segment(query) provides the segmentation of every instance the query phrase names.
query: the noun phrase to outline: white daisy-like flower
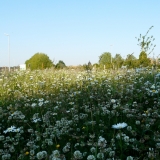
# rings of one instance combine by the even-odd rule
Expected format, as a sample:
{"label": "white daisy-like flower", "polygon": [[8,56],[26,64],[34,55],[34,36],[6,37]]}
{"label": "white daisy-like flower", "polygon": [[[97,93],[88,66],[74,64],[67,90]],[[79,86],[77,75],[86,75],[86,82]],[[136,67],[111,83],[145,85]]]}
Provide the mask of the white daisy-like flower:
{"label": "white daisy-like flower", "polygon": [[93,155],[89,155],[87,158],[87,160],[96,160],[95,156]]}
{"label": "white daisy-like flower", "polygon": [[40,108],[43,104],[43,103],[42,101],[38,103],[38,104]]}
{"label": "white daisy-like flower", "polygon": [[127,124],[123,122],[124,123],[119,123],[112,125],[112,128],[117,129],[121,129],[126,127],[127,125]]}
{"label": "white daisy-like flower", "polygon": [[133,157],[132,156],[128,156],[126,160],[133,160]]}
{"label": "white daisy-like flower", "polygon": [[32,103],[31,106],[32,107],[34,108],[37,104],[36,103]]}
{"label": "white daisy-like flower", "polygon": [[154,89],[155,89],[155,85],[154,84],[149,88]]}
{"label": "white daisy-like flower", "polygon": [[115,103],[117,101],[115,99],[111,99],[111,103]]}
{"label": "white daisy-like flower", "polygon": [[34,118],[31,120],[35,123],[38,123],[36,122],[41,121],[41,119],[39,118]]}
{"label": "white daisy-like flower", "polygon": [[11,132],[15,130],[17,128],[14,126],[12,126],[7,129],[9,133],[10,132]]}
{"label": "white daisy-like flower", "polygon": [[12,126],[8,128],[4,131],[2,132],[4,133],[7,134],[5,133],[12,132],[20,132],[20,128],[16,128],[15,126]]}

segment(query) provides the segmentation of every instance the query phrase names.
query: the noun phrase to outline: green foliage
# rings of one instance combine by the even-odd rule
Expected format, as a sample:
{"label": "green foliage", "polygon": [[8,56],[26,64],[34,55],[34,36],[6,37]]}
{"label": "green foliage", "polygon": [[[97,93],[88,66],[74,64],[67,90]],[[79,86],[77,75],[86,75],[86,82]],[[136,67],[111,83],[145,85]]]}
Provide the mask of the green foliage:
{"label": "green foliage", "polygon": [[141,35],[141,33],[139,38],[135,37],[137,40],[138,38],[138,42],[137,46],[138,44],[141,48],[141,51],[143,51],[149,55],[154,49],[156,46],[157,45],[153,45],[152,42],[153,41],[156,39],[152,37],[154,36],[147,37],[147,36],[149,32],[153,27],[152,25],[144,36]]}
{"label": "green foliage", "polygon": [[138,67],[139,63],[139,62],[133,54],[132,52],[132,54],[128,54],[126,59],[124,63],[126,66],[127,64],[127,68],[133,68]]}
{"label": "green foliage", "polygon": [[94,63],[96,64],[93,64],[93,68],[97,70],[99,68],[99,64],[98,63]]}
{"label": "green foliage", "polygon": [[102,54],[101,55],[99,58],[99,63],[101,67],[104,67],[105,64],[105,68],[111,68],[112,58],[112,56],[110,52],[105,52]]}
{"label": "green foliage", "polygon": [[[1,150],[0,160],[8,159],[19,160],[42,159],[40,160],[57,159],[76,160],[81,159],[86,160],[92,159],[103,160],[116,158],[122,160],[137,159],[142,160],[147,159],[160,160],[159,150],[160,112],[160,93],[158,85],[160,81],[159,71],[155,72],[156,75],[150,74],[150,70],[139,70],[138,73],[133,70],[128,71],[122,70],[108,72],[104,71],[90,72],[67,70],[57,70],[49,69],[45,71],[40,70],[24,72],[14,72],[7,76],[0,75],[0,107],[0,125],[1,129],[0,142],[0,152]],[[128,59],[132,58],[128,56]]]}
{"label": "green foliage", "polygon": [[90,61],[89,60],[88,64],[84,64],[83,67],[84,70],[88,71],[92,70],[92,65]]}
{"label": "green foliage", "polygon": [[147,58],[147,54],[143,51],[142,51],[139,56],[139,61],[140,65],[143,65],[141,66],[146,67],[150,65],[150,60],[151,59]]}
{"label": "green foliage", "polygon": [[87,66],[88,68],[88,70],[92,70],[92,65],[90,61],[89,61]]}
{"label": "green foliage", "polygon": [[49,68],[53,66],[53,63],[52,62],[46,54],[42,53],[39,53],[39,52],[35,54],[28,60],[27,59],[25,63],[28,70],[29,69],[34,70],[38,69],[42,69]]}
{"label": "green foliage", "polygon": [[113,57],[114,68],[118,68],[116,69],[121,68],[122,65],[124,61],[120,54],[116,54],[114,58]]}
{"label": "green foliage", "polygon": [[66,67],[65,63],[61,60],[58,60],[60,61],[56,64],[55,68],[56,66],[56,69],[62,69]]}
{"label": "green foliage", "polygon": [[114,159],[119,159],[123,160],[136,159],[142,160],[146,159],[151,160],[156,160],[160,159],[159,151],[160,111],[160,93],[158,85],[160,81],[159,71],[155,72],[156,76],[151,75],[149,70],[140,70],[138,75],[134,70],[127,71],[121,70],[108,72],[104,71],[90,72],[67,70],[57,70],[49,69],[45,71],[40,70],[24,72],[14,72],[7,76],[0,75],[0,88],[0,123],[1,130],[0,141],[0,152],[1,150],[0,160],[8,159],[19,160],[42,159],[40,160],[57,159],[76,160],[80,159],[84,160],[95,159],[99,160]]}

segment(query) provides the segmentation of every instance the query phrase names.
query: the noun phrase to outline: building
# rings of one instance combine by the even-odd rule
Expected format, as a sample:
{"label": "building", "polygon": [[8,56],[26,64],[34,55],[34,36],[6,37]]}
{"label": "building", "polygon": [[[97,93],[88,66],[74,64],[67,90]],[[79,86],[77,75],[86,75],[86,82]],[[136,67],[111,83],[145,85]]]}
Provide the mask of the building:
{"label": "building", "polygon": [[20,70],[26,70],[26,64],[20,64],[19,67],[20,65]]}

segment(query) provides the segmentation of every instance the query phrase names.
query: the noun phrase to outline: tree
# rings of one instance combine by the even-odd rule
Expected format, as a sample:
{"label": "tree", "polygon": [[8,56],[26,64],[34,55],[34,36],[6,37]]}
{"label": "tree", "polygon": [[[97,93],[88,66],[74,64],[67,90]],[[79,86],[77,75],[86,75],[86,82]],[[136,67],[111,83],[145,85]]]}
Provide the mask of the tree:
{"label": "tree", "polygon": [[147,58],[147,54],[143,51],[142,51],[139,56],[139,64],[143,66],[144,67],[146,67],[150,65],[150,60],[151,59]]}
{"label": "tree", "polygon": [[127,65],[127,68],[134,68],[138,66],[138,61],[134,55],[133,56],[133,52],[132,54],[128,54],[127,57],[125,61],[125,65]]}
{"label": "tree", "polygon": [[61,60],[59,60],[59,61],[56,65],[55,67],[58,69],[62,69],[66,67],[65,63]]}
{"label": "tree", "polygon": [[105,68],[110,68],[112,63],[112,57],[110,52],[104,52],[103,55],[102,53],[100,57],[99,55],[99,63],[101,67],[104,67],[105,65]]}
{"label": "tree", "polygon": [[149,32],[153,27],[152,25],[144,36],[141,35],[141,33],[139,38],[135,37],[137,40],[138,38],[138,42],[137,46],[138,44],[141,48],[141,53],[143,51],[149,55],[154,49],[156,46],[155,44],[153,47],[152,41],[153,41],[156,39],[152,37],[154,36],[148,37],[147,36]]}
{"label": "tree", "polygon": [[88,64],[84,64],[83,67],[83,69],[87,71],[91,71],[92,69],[92,65],[90,61],[89,60]]}
{"label": "tree", "polygon": [[92,65],[90,61],[89,60],[87,67],[88,65],[88,70],[92,70]]}
{"label": "tree", "polygon": [[119,68],[121,67],[124,61],[120,54],[116,54],[114,58],[113,59],[114,67],[118,69]]}
{"label": "tree", "polygon": [[99,68],[99,64],[97,63],[95,63],[91,66],[93,66],[93,68],[97,70]]}
{"label": "tree", "polygon": [[26,63],[26,67],[32,70],[41,69],[49,68],[53,66],[53,63],[52,62],[46,54],[42,53],[39,53],[39,52],[35,54],[28,60],[26,60],[25,65]]}

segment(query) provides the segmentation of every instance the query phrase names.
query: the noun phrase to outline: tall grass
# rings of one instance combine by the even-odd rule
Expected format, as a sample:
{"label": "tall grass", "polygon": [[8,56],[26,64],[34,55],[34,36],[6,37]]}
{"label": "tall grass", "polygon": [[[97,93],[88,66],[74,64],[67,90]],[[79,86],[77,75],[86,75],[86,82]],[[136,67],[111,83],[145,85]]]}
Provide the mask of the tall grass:
{"label": "tall grass", "polygon": [[122,159],[126,160],[155,159],[160,159],[160,101],[159,97],[160,91],[160,82],[159,75],[156,71],[148,70],[136,72],[134,70],[130,71],[119,70],[117,71],[88,71],[62,70],[48,70],[40,71],[30,71],[16,72],[6,75],[1,73],[0,80],[0,159],[25,160],[33,159],[54,160],[76,160],[80,159],[93,160],[97,159],[104,160],[117,160]]}

